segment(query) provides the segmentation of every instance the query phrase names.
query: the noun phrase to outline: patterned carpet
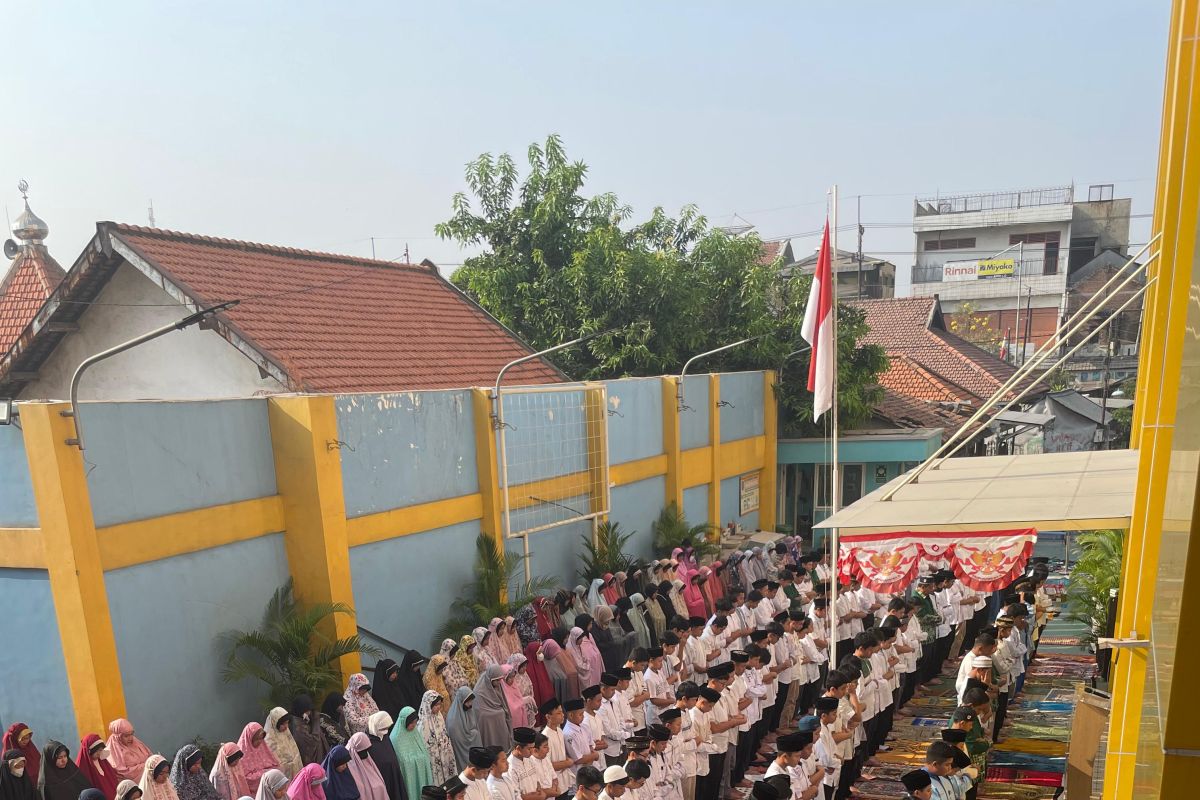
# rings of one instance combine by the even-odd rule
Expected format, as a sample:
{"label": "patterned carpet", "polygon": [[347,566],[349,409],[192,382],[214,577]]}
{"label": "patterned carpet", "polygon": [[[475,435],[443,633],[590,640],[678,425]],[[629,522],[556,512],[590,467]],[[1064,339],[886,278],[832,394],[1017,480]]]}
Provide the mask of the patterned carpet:
{"label": "patterned carpet", "polygon": [[[1001,740],[989,753],[987,778],[979,787],[978,800],[1043,800],[1055,797],[1063,783],[1076,686],[1090,682],[1096,673],[1095,658],[1082,650],[1079,626],[1054,618],[1047,626],[1035,660],[1028,668],[1023,693],[1010,706]],[[910,718],[897,716],[893,731],[892,751],[876,755],[882,766],[868,768],[854,789],[855,796],[870,800],[892,800],[903,797],[904,790],[898,779],[902,773],[921,766],[928,742],[937,738],[955,704],[953,677],[958,672],[956,661],[941,678],[926,686],[905,708],[917,716]]]}

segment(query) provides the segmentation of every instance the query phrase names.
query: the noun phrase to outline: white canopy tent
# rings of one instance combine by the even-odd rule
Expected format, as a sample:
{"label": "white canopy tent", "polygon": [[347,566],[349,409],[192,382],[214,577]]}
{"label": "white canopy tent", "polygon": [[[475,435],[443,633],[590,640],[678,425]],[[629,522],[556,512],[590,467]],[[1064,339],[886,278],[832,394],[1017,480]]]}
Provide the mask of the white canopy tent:
{"label": "white canopy tent", "polygon": [[1138,453],[1129,449],[1045,454],[952,458],[922,473],[917,480],[900,488],[888,501],[881,498],[903,478],[897,478],[817,524],[816,528],[837,528],[844,534],[877,533],[896,531],[958,532],[1033,528],[1039,530],[1085,530],[1105,528],[1127,528],[1132,511]]}

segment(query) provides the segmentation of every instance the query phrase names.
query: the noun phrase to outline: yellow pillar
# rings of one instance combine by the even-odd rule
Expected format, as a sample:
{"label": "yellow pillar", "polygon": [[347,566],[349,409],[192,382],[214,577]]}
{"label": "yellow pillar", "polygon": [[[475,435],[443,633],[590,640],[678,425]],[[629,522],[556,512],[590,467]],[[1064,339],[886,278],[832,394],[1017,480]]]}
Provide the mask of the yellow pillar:
{"label": "yellow pillar", "polygon": [[496,437],[491,418],[492,408],[491,389],[477,388],[472,390],[477,477],[482,503],[481,531],[493,538],[500,552],[505,550],[504,530],[502,522],[502,501],[498,470]]}
{"label": "yellow pillar", "polygon": [[[278,491],[283,501],[286,550],[297,599],[305,603],[342,603],[353,607],[353,593],[334,398],[330,395],[295,395],[269,398],[268,410]],[[339,639],[357,634],[356,621],[351,615],[339,614],[332,617],[325,634]],[[362,669],[360,655],[355,653],[341,658],[339,665],[343,680]]]}
{"label": "yellow pillar", "polygon": [[605,511],[596,521],[601,522],[607,518],[608,482],[607,408],[605,387],[601,384],[587,383],[585,391],[585,411],[590,497],[590,512]]}
{"label": "yellow pillar", "polygon": [[776,525],[777,499],[777,476],[778,472],[777,459],[778,431],[777,405],[775,395],[777,373],[772,370],[764,371],[763,401],[764,405],[764,453],[762,470],[760,475],[759,528],[765,531],[773,531]]}
{"label": "yellow pillar", "polygon": [[[1157,189],[1153,229],[1163,236],[1152,249],[1162,252],[1147,272],[1158,281],[1148,290],[1143,324],[1133,442],[1140,454],[1133,510],[1122,571],[1122,589],[1115,633],[1117,638],[1149,638],[1156,586],[1182,372],[1186,323],[1196,250],[1196,226],[1200,213],[1200,147],[1189,133],[1200,109],[1200,66],[1197,62],[1197,28],[1200,23],[1200,1],[1175,0],[1170,26]],[[1182,673],[1171,684],[1171,695],[1159,698],[1165,707],[1144,710],[1149,651],[1142,649],[1118,650],[1111,683],[1113,693],[1103,797],[1110,800],[1138,796],[1185,797],[1193,790],[1197,771],[1194,734],[1181,734],[1177,689],[1189,696]],[[1180,624],[1177,643],[1166,625],[1157,634],[1173,638],[1169,641],[1155,640],[1154,646],[1171,664],[1159,661],[1159,669],[1186,664],[1196,655],[1196,642]],[[1168,718],[1163,731],[1156,724],[1142,728],[1143,717],[1158,713]],[[1134,781],[1140,763],[1148,766],[1142,770],[1143,781]],[[1189,577],[1196,571],[1188,564]]]}
{"label": "yellow pillar", "polygon": [[663,446],[667,461],[665,499],[666,504],[674,503],[682,514],[683,504],[683,492],[681,470],[681,451],[680,418],[676,393],[680,380],[675,376],[662,377],[662,404]]}
{"label": "yellow pillar", "polygon": [[709,376],[709,431],[708,429],[711,458],[711,473],[708,502],[708,523],[714,527],[714,541],[719,541],[719,533],[722,523],[720,457],[721,441],[720,418],[720,375],[712,372]]}
{"label": "yellow pillar", "polygon": [[67,676],[78,729],[82,735],[92,732],[104,734],[110,721],[125,716],[125,699],[82,453],[64,441],[75,436],[72,418],[61,415],[71,407],[66,403],[26,403],[19,407],[48,573],[62,645]]}

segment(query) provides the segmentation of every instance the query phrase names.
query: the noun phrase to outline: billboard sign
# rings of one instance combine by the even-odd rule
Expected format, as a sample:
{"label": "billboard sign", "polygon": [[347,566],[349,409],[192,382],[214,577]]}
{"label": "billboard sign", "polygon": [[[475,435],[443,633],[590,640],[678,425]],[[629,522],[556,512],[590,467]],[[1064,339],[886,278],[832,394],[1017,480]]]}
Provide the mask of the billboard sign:
{"label": "billboard sign", "polygon": [[944,282],[962,281],[1000,277],[1012,277],[1015,272],[1015,259],[980,259],[979,260],[946,262],[942,265]]}

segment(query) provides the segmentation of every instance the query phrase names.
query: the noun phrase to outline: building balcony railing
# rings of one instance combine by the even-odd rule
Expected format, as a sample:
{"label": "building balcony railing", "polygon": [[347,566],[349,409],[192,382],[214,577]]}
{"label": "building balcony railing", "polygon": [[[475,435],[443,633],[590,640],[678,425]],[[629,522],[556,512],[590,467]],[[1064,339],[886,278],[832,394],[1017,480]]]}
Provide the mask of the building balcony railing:
{"label": "building balcony railing", "polygon": [[[1039,256],[1026,258],[1015,265],[1014,276],[1018,275],[1026,277],[1060,274],[1066,272],[1068,255],[1061,255],[1047,268],[1045,257]],[[912,283],[936,283],[943,282],[943,264],[948,261],[958,261],[959,259],[948,258],[936,263],[923,263],[919,261],[913,268]],[[976,279],[977,280],[1005,280],[1004,275],[990,278]]]}
{"label": "building balcony railing", "polygon": [[1069,205],[1073,203],[1074,190],[1072,185],[1064,186],[1005,192],[982,193],[944,197],[929,197],[915,199],[914,215],[918,217],[945,214],[955,214],[999,210],[1014,210],[1032,207],[1052,205]]}

